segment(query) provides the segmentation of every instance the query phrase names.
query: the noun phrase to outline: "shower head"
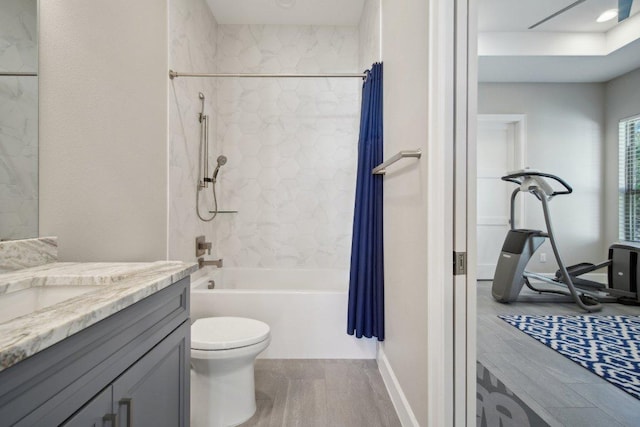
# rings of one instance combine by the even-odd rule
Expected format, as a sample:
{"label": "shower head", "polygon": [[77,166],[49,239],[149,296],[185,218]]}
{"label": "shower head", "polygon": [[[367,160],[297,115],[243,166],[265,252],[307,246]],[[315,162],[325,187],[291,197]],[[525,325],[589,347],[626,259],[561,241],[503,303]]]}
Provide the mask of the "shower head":
{"label": "shower head", "polygon": [[227,157],[223,155],[219,155],[217,159],[217,165],[214,171],[212,178],[212,182],[215,183],[221,166],[225,165],[227,162]]}
{"label": "shower head", "polygon": [[204,94],[201,92],[199,92],[199,99],[204,100],[205,98]]}

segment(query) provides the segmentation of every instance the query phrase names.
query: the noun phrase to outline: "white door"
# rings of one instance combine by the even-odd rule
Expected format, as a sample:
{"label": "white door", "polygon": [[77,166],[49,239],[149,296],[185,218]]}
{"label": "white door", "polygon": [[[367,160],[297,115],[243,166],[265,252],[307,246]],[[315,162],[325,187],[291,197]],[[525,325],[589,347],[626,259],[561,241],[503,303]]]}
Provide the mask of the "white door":
{"label": "white door", "polygon": [[[477,134],[477,280],[492,280],[494,276],[496,265],[504,239],[510,227],[509,221],[510,213],[510,198],[515,186],[499,179],[507,173],[524,167],[523,152],[524,136],[524,116],[479,115]],[[519,217],[523,209],[516,209],[516,227],[522,223]]]}

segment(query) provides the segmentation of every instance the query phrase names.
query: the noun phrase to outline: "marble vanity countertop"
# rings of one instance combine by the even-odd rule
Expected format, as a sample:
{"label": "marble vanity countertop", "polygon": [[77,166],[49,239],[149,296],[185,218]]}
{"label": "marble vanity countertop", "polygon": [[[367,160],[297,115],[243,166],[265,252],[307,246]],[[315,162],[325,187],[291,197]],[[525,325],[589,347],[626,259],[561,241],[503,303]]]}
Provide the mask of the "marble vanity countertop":
{"label": "marble vanity countertop", "polygon": [[0,297],[6,293],[39,286],[74,285],[98,286],[97,289],[23,316],[15,318],[0,324],[0,371],[5,369],[143,299],[189,275],[197,270],[198,264],[170,261],[143,263],[53,263],[0,275]]}

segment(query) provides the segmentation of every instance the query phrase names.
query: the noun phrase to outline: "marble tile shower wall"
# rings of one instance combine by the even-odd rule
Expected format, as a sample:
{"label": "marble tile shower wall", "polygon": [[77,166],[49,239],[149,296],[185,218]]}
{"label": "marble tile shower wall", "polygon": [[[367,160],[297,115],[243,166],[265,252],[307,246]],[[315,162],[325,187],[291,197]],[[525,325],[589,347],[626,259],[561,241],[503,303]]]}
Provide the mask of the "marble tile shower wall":
{"label": "marble tile shower wall", "polygon": [[[214,79],[199,79],[179,78],[171,81],[169,95],[170,114],[169,197],[169,260],[193,261],[195,256],[195,236],[205,235],[208,241],[216,241],[216,222],[200,222],[195,211],[196,185],[199,177],[200,126],[198,118],[201,108],[201,102],[198,97],[200,91],[206,96],[205,113],[210,116],[210,159],[214,159],[219,151],[216,137],[216,83]],[[217,23],[209,8],[204,0],[171,0],[170,5],[170,68],[179,71],[193,72],[197,71],[212,72],[216,71]],[[201,191],[201,213],[208,216],[212,205],[211,188]]]}
{"label": "marble tile shower wall", "polygon": [[[222,151],[230,159],[221,173],[222,208],[238,210],[238,214],[227,214],[216,220],[217,234],[217,255],[223,257],[227,266],[274,268],[332,268],[347,269],[349,265],[356,172],[361,80],[356,79],[217,79],[217,139]],[[218,25],[217,72],[319,73],[360,71],[358,56],[359,31],[356,27],[230,25]]]}
{"label": "marble tile shower wall", "polygon": [[[0,239],[14,239],[37,236],[38,230],[38,180],[37,137],[38,133],[37,100],[38,77],[0,77]],[[3,0],[0,4],[0,71],[8,71],[37,72],[37,0]]]}

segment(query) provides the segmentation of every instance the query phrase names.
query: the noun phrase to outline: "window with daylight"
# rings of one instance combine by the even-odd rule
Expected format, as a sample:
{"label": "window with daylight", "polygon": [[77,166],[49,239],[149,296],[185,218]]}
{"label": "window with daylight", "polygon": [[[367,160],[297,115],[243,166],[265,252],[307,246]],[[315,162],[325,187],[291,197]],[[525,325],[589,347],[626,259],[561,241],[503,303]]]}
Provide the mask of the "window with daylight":
{"label": "window with daylight", "polygon": [[640,115],[619,121],[619,236],[620,240],[627,241],[640,242]]}

